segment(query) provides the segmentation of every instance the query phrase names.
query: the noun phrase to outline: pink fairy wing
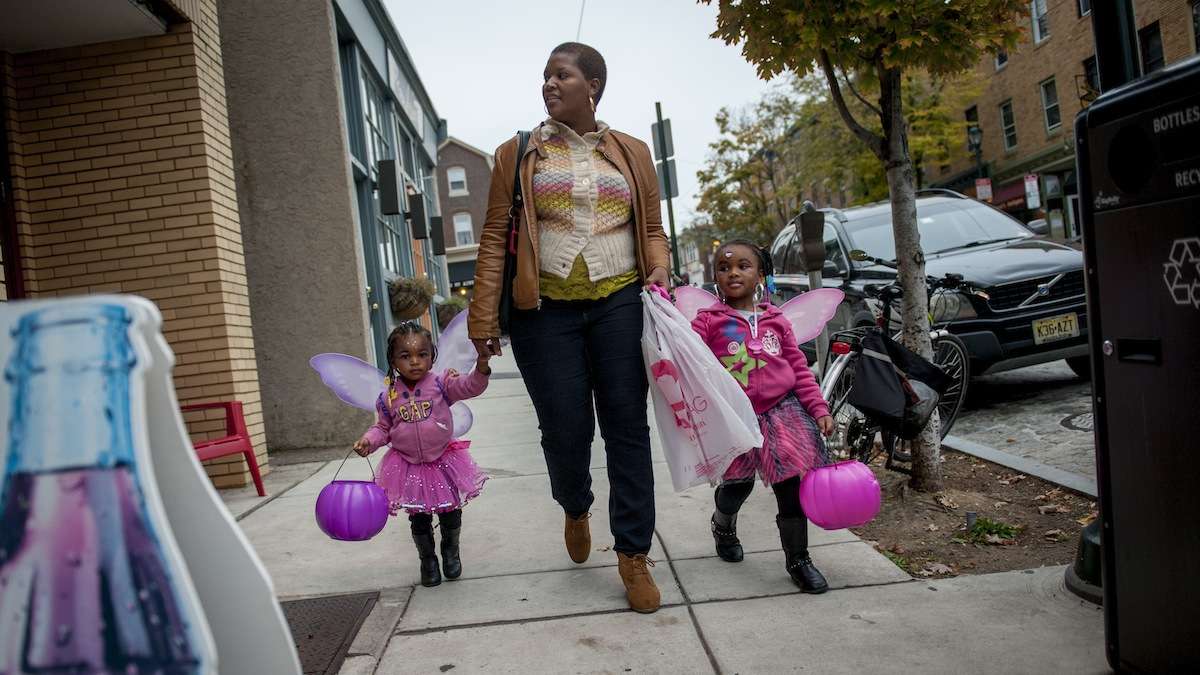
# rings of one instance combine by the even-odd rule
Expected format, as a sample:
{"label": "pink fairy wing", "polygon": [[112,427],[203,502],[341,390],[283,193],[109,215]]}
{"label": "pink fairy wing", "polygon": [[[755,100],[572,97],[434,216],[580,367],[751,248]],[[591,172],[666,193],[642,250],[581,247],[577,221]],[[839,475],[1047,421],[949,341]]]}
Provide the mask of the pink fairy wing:
{"label": "pink fairy wing", "polygon": [[676,307],[690,323],[695,318],[699,310],[709,307],[718,302],[718,297],[700,288],[688,286],[682,286],[674,289]]}
{"label": "pink fairy wing", "polygon": [[450,368],[464,374],[469,373],[474,367],[478,354],[468,336],[467,329],[468,312],[462,311],[457,314],[440,334],[437,346],[437,357],[432,368],[432,372],[441,374]]}
{"label": "pink fairy wing", "polygon": [[835,314],[838,307],[844,298],[844,291],[831,288],[820,288],[803,293],[785,303],[779,308],[791,324],[798,343],[802,344],[817,337],[825,325]]}
{"label": "pink fairy wing", "polygon": [[373,411],[379,395],[384,389],[384,374],[370,364],[351,356],[335,353],[325,353],[314,356],[309,363],[319,375],[326,386],[342,401],[357,408]]}

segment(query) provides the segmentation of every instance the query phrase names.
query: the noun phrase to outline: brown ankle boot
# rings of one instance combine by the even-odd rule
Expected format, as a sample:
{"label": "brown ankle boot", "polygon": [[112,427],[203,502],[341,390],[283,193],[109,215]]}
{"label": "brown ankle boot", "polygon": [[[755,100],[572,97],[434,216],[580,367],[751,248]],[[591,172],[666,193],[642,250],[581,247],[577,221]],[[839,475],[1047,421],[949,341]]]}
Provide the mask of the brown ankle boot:
{"label": "brown ankle boot", "polygon": [[643,554],[631,556],[618,552],[619,573],[626,588],[628,602],[631,609],[636,612],[643,613],[653,613],[659,609],[661,601],[660,592],[650,574],[649,567],[654,565],[654,561]]}
{"label": "brown ankle boot", "polygon": [[589,523],[590,513],[586,513],[576,519],[565,513],[564,541],[568,553],[573,562],[581,564],[587,561],[591,548],[591,540]]}

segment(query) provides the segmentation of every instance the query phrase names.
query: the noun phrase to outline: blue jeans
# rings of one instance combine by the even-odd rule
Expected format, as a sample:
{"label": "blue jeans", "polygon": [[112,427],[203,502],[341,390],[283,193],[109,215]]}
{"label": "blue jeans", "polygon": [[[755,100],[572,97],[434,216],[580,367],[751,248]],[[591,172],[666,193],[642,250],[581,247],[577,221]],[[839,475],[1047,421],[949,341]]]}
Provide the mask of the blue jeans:
{"label": "blue jeans", "polygon": [[509,333],[514,354],[537,414],[553,497],[570,517],[577,517],[589,511],[594,499],[589,468],[596,418],[605,444],[610,485],[609,512],[615,550],[628,555],[649,552],[655,520],[652,468],[647,410],[648,387],[640,344],[643,322],[639,284],[633,284],[599,301],[544,301],[540,310],[514,311]]}

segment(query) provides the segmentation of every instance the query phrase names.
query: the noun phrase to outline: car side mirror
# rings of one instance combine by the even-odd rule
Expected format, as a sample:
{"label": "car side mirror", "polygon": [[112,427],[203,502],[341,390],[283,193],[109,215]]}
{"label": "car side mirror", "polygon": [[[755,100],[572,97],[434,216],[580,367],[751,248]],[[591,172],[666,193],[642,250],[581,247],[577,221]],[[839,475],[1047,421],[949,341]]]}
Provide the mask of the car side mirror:
{"label": "car side mirror", "polygon": [[1043,235],[1049,235],[1049,222],[1045,219],[1036,219],[1029,222],[1026,227],[1036,234]]}
{"label": "car side mirror", "polygon": [[856,262],[866,262],[874,260],[869,254],[862,250],[854,249],[849,252],[850,259]]}

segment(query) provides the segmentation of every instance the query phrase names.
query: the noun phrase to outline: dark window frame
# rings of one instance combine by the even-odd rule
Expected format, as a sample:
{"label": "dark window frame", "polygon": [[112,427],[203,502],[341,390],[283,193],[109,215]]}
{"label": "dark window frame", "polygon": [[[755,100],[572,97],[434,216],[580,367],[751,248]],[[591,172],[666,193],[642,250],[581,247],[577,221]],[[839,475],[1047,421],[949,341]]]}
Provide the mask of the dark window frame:
{"label": "dark window frame", "polygon": [[[1019,141],[1012,99],[1007,99],[999,104],[1000,118],[1004,147],[1007,152],[1017,148]],[[1007,106],[1009,121],[1005,122],[1005,116],[1004,111]],[[1010,144],[1010,135],[1012,140]]]}
{"label": "dark window frame", "polygon": [[[1043,110],[1043,115],[1046,131],[1049,133],[1059,130],[1062,126],[1062,116],[1060,99],[1057,90],[1056,79],[1053,76],[1043,81],[1039,82],[1039,94]],[[1054,99],[1052,104],[1047,101],[1047,85],[1053,87]],[[1057,121],[1051,124],[1051,109],[1053,109]]]}
{"label": "dark window frame", "polygon": [[[1166,65],[1165,54],[1160,24],[1156,21],[1138,30],[1138,45],[1143,74],[1148,74],[1163,69]],[[1153,55],[1148,51],[1155,43],[1157,48],[1157,54]]]}

